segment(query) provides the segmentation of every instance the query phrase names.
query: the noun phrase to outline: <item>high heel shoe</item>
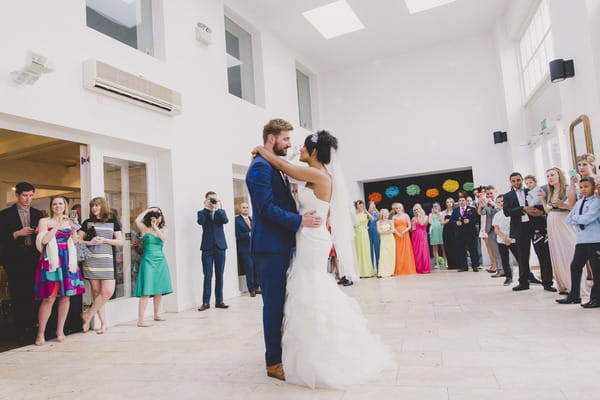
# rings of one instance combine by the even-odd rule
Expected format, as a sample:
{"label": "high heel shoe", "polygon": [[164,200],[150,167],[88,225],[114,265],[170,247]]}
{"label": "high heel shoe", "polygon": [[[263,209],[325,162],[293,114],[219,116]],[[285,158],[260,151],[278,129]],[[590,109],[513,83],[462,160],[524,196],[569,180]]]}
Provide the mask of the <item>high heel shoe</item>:
{"label": "high heel shoe", "polygon": [[45,343],[45,338],[43,337],[37,336],[35,341],[35,345],[40,346],[44,345]]}
{"label": "high heel shoe", "polygon": [[62,335],[57,335],[56,341],[60,343],[63,343],[64,342],[66,338],[64,334]]}

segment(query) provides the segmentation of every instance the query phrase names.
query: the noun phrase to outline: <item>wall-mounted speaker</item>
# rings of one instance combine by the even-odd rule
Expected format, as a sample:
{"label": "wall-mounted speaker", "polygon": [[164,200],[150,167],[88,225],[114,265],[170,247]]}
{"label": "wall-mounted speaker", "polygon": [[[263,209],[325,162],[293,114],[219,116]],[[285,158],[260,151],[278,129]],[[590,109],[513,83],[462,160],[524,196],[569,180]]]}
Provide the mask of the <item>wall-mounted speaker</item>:
{"label": "wall-mounted speaker", "polygon": [[551,82],[555,83],[560,82],[566,79],[575,75],[574,70],[574,65],[573,60],[556,59],[549,63]]}
{"label": "wall-mounted speaker", "polygon": [[498,144],[500,143],[507,142],[507,132],[499,131],[495,131],[494,133],[493,131],[494,144]]}

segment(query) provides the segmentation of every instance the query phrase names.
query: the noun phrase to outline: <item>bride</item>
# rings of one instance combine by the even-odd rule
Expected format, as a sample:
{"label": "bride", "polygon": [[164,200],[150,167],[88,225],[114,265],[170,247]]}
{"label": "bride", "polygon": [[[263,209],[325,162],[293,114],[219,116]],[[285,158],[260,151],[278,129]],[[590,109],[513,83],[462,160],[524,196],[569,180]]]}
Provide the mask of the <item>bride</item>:
{"label": "bride", "polygon": [[344,184],[336,159],[337,139],[325,130],[307,136],[300,152],[300,160],[309,166],[297,166],[260,147],[254,149],[275,168],[300,181],[307,182],[305,186],[299,185],[298,198],[300,214],[313,210],[324,220],[330,215],[331,235],[324,224],[317,228],[301,228],[296,235],[296,254],[288,272],[282,341],[282,361],[287,382],[314,388],[345,388],[377,378],[382,370],[393,365],[391,355],[380,339],[368,330],[367,323],[356,300],[343,293],[327,270],[328,257],[333,243],[346,274],[356,269],[351,236],[353,232]]}

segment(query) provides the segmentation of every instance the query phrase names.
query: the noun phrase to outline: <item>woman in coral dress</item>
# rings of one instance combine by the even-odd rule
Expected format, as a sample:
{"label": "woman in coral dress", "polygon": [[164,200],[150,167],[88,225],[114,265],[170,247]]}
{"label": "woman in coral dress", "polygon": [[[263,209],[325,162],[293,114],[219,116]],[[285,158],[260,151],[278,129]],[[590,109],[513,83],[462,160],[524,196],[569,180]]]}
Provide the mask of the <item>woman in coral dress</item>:
{"label": "woman in coral dress", "polygon": [[389,220],[389,211],[386,209],[381,209],[377,223],[378,234],[380,237],[379,244],[380,242],[380,250],[379,265],[377,277],[380,278],[392,276],[395,270],[395,261],[396,255],[394,233],[394,224],[392,220]]}
{"label": "woman in coral dress", "polygon": [[412,221],[412,243],[417,273],[423,274],[431,272],[431,259],[430,257],[427,230],[428,218],[420,204],[416,203],[413,207],[414,217]]}
{"label": "woman in coral dress", "polygon": [[361,278],[366,277],[374,277],[374,271],[373,264],[371,260],[370,245],[368,230],[368,221],[373,218],[367,211],[362,200],[355,201],[357,225],[355,227],[355,234],[354,239],[359,269],[359,274]]}
{"label": "woman in coral dress", "polygon": [[399,275],[416,274],[416,269],[411,240],[409,234],[411,227],[410,217],[404,212],[404,206],[400,203],[393,203],[392,208],[394,211],[394,215],[393,220],[395,229],[394,233],[396,249],[396,254],[395,275]]}

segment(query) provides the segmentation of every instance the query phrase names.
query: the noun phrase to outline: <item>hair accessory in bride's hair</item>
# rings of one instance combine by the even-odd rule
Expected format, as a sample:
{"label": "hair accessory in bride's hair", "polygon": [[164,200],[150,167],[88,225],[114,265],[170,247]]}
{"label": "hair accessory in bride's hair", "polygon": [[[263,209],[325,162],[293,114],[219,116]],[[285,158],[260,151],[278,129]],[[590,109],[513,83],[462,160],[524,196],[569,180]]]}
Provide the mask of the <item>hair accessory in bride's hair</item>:
{"label": "hair accessory in bride's hair", "polygon": [[319,138],[318,132],[314,132],[316,133],[313,133],[311,137],[311,141],[314,143],[317,143],[318,141],[318,136]]}

